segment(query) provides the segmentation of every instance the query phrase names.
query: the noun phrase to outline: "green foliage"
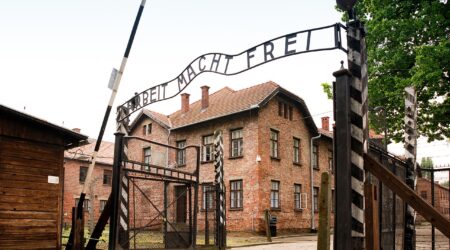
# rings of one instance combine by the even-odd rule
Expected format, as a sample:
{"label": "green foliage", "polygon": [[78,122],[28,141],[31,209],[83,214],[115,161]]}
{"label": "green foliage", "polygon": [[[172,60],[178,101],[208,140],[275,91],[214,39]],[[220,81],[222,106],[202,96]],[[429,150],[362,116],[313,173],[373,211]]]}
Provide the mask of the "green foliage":
{"label": "green foliage", "polygon": [[[448,1],[438,0],[360,0],[356,7],[358,17],[365,22],[367,30],[367,40],[369,75],[369,101],[371,107],[384,106],[387,112],[387,120],[390,137],[396,141],[402,141],[404,125],[404,87],[409,86],[414,86],[418,94],[418,132],[428,137],[429,141],[443,139],[450,136],[450,7]],[[379,132],[383,128],[374,123],[375,129]]]}
{"label": "green foliage", "polygon": [[441,185],[448,188],[449,186],[449,181],[444,181]]}
{"label": "green foliage", "polygon": [[332,87],[329,83],[325,82],[323,83],[321,83],[322,89],[323,87],[323,91],[327,96],[327,98],[332,100],[333,98],[333,94]]}
{"label": "green foliage", "polygon": [[[424,169],[433,169],[433,163],[432,158],[428,157],[423,157],[421,160],[421,162],[420,167]],[[431,172],[427,171],[422,171],[422,177],[427,179],[431,179]]]}

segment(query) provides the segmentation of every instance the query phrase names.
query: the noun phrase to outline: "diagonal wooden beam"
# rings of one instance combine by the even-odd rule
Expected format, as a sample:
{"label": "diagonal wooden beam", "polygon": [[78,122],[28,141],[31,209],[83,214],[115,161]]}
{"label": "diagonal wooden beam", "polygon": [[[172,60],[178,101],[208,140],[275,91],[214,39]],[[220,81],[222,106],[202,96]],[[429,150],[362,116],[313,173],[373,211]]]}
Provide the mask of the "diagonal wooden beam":
{"label": "diagonal wooden beam", "polygon": [[364,156],[365,168],[376,177],[404,201],[408,204],[434,226],[440,230],[446,237],[450,238],[450,221],[441,214],[433,207],[429,204],[411,189],[403,182],[396,176],[387,169],[376,159],[369,155],[365,154]]}

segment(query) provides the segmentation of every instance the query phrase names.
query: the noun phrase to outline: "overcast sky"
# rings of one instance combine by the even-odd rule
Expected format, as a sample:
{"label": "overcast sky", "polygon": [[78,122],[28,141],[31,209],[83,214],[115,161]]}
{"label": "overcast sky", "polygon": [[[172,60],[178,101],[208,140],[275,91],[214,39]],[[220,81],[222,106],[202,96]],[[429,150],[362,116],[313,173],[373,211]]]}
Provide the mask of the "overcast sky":
{"label": "overcast sky", "polygon": [[[141,0],[79,0],[75,1],[51,0],[37,1],[0,1],[0,70],[1,74],[0,89],[0,103],[68,128],[80,128],[83,134],[96,139],[111,92],[107,87],[112,67],[119,68],[139,5]],[[120,87],[113,110],[138,92],[167,81],[179,75],[192,60],[205,53],[214,52],[236,54],[270,39],[290,33],[340,22],[340,14],[335,9],[335,1],[329,0],[304,1],[300,0],[244,0],[213,1],[203,0],[149,0],[146,4]],[[332,116],[332,102],[328,100],[319,83],[334,81],[332,73],[340,68],[340,60],[346,60],[346,56],[342,51],[334,50],[297,55],[272,62],[235,76],[225,76],[208,73],[199,76],[183,91],[191,94],[191,102],[200,99],[200,86],[209,85],[211,93],[227,86],[237,90],[271,80],[304,99],[319,127],[321,116]],[[147,107],[163,114],[169,114],[180,108],[180,97],[151,105]],[[115,111],[110,118],[104,139],[114,141],[115,121]],[[311,46],[320,46],[332,33],[312,37]],[[401,153],[401,147],[395,151]]]}
{"label": "overcast sky", "polygon": [[[18,110],[26,112],[67,128],[79,127],[85,135],[96,138],[111,93],[107,86],[112,68],[119,68],[129,35],[141,0],[113,1],[50,1],[43,1],[1,1],[0,6],[0,31],[1,37],[0,56],[1,84],[0,103]],[[200,55],[211,52],[236,54],[262,42],[293,32],[332,24],[340,21],[340,14],[334,9],[335,1],[328,0],[308,1],[241,1],[160,0],[147,1],[116,100],[115,105],[121,104],[138,92],[176,77],[194,59]],[[209,85],[211,94],[226,85],[235,90],[272,80],[304,99],[318,123],[322,115],[332,115],[332,104],[323,93],[320,83],[333,81],[332,72],[339,68],[339,62],[347,57],[342,51],[335,50],[298,55],[272,62],[236,76],[225,76],[206,73],[196,78],[184,92],[191,93],[191,102],[200,99],[200,86]],[[180,108],[180,96],[172,100],[147,107],[168,115]],[[115,115],[111,115],[105,138],[112,142],[115,126]],[[319,44],[325,39],[312,36],[312,46]]]}

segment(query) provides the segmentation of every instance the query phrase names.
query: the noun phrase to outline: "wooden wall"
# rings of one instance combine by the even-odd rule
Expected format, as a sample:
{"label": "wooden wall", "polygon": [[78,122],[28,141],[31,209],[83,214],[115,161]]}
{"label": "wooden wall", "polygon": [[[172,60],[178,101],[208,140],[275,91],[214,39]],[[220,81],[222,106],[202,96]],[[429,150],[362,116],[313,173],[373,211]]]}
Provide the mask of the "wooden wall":
{"label": "wooden wall", "polygon": [[[64,147],[60,145],[47,143],[40,140],[24,139],[0,134],[0,249],[58,249],[62,246],[60,240],[61,224],[63,173],[63,157]],[[48,183],[48,176],[59,176],[59,184]]]}

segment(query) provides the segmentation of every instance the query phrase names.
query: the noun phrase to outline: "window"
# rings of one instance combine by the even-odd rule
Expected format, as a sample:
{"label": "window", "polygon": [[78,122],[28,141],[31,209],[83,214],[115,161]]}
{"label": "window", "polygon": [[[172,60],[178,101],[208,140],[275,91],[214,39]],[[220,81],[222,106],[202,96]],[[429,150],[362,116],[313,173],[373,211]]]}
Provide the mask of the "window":
{"label": "window", "polygon": [[270,132],[270,156],[273,158],[279,158],[278,149],[278,142],[279,132],[271,129]]}
{"label": "window", "polygon": [[209,209],[213,209],[214,207],[214,198],[213,200],[214,194],[214,188],[211,183],[207,183],[209,184],[205,184],[201,187],[203,187],[203,196],[202,209],[206,209],[206,207]]}
{"label": "window", "polygon": [[335,213],[334,212],[335,208],[335,191],[333,188],[331,191],[331,197],[332,201],[331,208],[331,212]]}
{"label": "window", "polygon": [[143,126],[143,134],[146,135],[150,135],[152,132],[152,123],[150,123]]}
{"label": "window", "polygon": [[[178,149],[177,154],[177,164],[178,166],[182,166],[186,165],[186,149]],[[179,141],[176,143],[178,148],[184,148],[186,146],[186,142],[184,139],[183,141]]]}
{"label": "window", "polygon": [[278,209],[280,208],[279,195],[279,188],[280,182],[278,181],[271,181],[271,190],[270,201],[270,205],[272,209]]}
{"label": "window", "polygon": [[111,185],[112,183],[112,171],[108,170],[104,170],[103,175],[103,184],[106,185]]}
{"label": "window", "polygon": [[284,104],[284,118],[287,119],[289,115],[288,112],[288,105],[286,104]]}
{"label": "window", "polygon": [[423,199],[427,199],[427,191],[421,191],[421,196]]}
{"label": "window", "polygon": [[231,148],[231,157],[239,157],[243,155],[243,134],[242,129],[231,130],[231,144],[230,142]]}
{"label": "window", "polygon": [[293,162],[297,164],[300,164],[300,139],[294,137],[293,140]]}
{"label": "window", "polygon": [[280,101],[278,103],[278,115],[282,117],[283,115],[284,103]]}
{"label": "window", "polygon": [[293,120],[293,107],[291,106],[289,106],[289,120],[293,121],[291,120]]}
{"label": "window", "polygon": [[318,160],[318,147],[317,145],[313,145],[312,152],[313,150],[312,154],[313,152],[313,157],[312,162],[314,170],[315,169],[319,169]]}
{"label": "window", "polygon": [[314,187],[313,190],[313,207],[314,211],[318,211],[318,201],[319,189],[318,187]]}
{"label": "window", "polygon": [[329,170],[332,174],[333,172],[333,152],[330,148],[328,151],[328,160]]}
{"label": "window", "polygon": [[278,114],[279,116],[292,121],[293,119],[293,108],[292,106],[287,104],[282,101],[278,101]]}
{"label": "window", "polygon": [[243,207],[243,193],[242,180],[237,180],[233,181],[230,181],[230,208],[234,208],[234,209]]}
{"label": "window", "polygon": [[204,162],[208,162],[213,160],[213,153],[214,155],[213,148],[213,135],[203,136],[203,144],[202,157],[202,161]]}
{"label": "window", "polygon": [[294,208],[297,210],[301,209],[301,184],[294,184]]}
{"label": "window", "polygon": [[88,169],[88,167],[85,167],[81,166],[79,172],[79,181],[80,183],[84,183],[87,175]]}
{"label": "window", "polygon": [[104,209],[106,205],[107,201],[108,200],[100,200],[100,211],[101,213]]}
{"label": "window", "polygon": [[150,164],[151,154],[151,147],[147,147],[143,149],[143,160],[145,164]]}
{"label": "window", "polygon": [[[143,149],[143,160],[145,164],[150,164],[151,160],[151,147],[147,147]],[[144,165],[142,170],[148,171],[149,170],[149,166],[146,166]]]}
{"label": "window", "polygon": [[[83,208],[85,212],[87,212],[91,210],[92,209],[91,206],[90,201],[89,199],[85,199],[83,204]],[[76,198],[75,201],[75,207],[77,207],[78,206],[79,198]]]}

